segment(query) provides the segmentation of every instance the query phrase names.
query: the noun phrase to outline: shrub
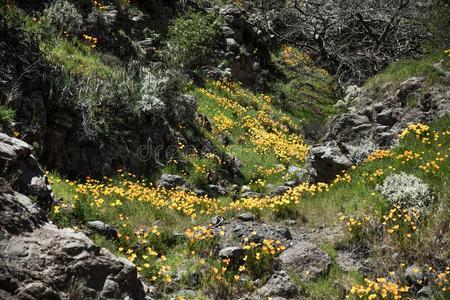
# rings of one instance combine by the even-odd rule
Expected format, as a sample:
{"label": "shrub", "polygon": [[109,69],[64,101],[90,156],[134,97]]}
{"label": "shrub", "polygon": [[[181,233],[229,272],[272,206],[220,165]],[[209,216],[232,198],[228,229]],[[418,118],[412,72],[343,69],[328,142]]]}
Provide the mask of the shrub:
{"label": "shrub", "polygon": [[11,123],[12,122],[15,115],[15,111],[9,108],[0,105],[0,124],[3,126],[8,127]]}
{"label": "shrub", "polygon": [[191,12],[176,19],[169,29],[168,36],[168,43],[167,60],[172,62],[177,65],[181,65],[184,69],[192,69],[204,65],[209,61],[206,60],[213,56],[215,40],[218,33],[218,28],[216,22],[216,16],[212,14],[206,14],[194,12]]}
{"label": "shrub", "polygon": [[358,143],[347,145],[347,148],[349,152],[349,157],[352,162],[358,164],[364,161],[368,156],[374,152],[377,148],[376,144],[371,140],[363,140]]}
{"label": "shrub", "polygon": [[377,185],[377,190],[389,201],[391,205],[399,205],[405,208],[414,208],[418,210],[422,209],[431,203],[433,199],[433,197],[429,186],[418,177],[401,172],[401,173],[388,176],[384,181],[382,185]]}
{"label": "shrub", "polygon": [[49,24],[54,26],[61,31],[65,31],[72,34],[78,34],[83,24],[83,17],[74,5],[64,0],[59,0],[52,2],[50,6],[45,9],[44,14],[44,18]]}

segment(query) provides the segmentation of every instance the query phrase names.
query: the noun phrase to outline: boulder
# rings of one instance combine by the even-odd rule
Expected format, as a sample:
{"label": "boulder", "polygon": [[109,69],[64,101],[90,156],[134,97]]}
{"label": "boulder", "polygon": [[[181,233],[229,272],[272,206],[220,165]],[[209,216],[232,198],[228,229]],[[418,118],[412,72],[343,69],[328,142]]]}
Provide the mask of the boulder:
{"label": "boulder", "polygon": [[291,189],[290,187],[286,186],[279,186],[275,188],[270,194],[272,196],[278,196],[282,195],[287,192],[287,191]]}
{"label": "boulder", "polygon": [[102,235],[108,238],[116,238],[117,236],[117,229],[112,226],[101,221],[90,221],[88,222],[87,223],[87,227],[101,235]]}
{"label": "boulder", "polygon": [[282,265],[286,268],[288,268],[294,272],[304,280],[309,280],[316,279],[320,275],[326,273],[331,265],[331,258],[324,252],[315,245],[309,242],[301,241],[289,248],[282,253],[279,258]]}
{"label": "boulder", "polygon": [[350,160],[342,153],[340,149],[335,143],[329,143],[325,145],[317,146],[311,148],[308,160],[308,163],[317,173],[315,180],[319,182],[328,182],[334,179],[336,175],[348,169],[352,164]]}
{"label": "boulder", "polygon": [[276,296],[286,298],[293,298],[298,295],[299,292],[296,286],[293,284],[291,279],[285,270],[281,270],[272,275],[268,282],[256,292],[260,296],[265,298],[270,297]]}
{"label": "boulder", "polygon": [[228,247],[224,248],[219,251],[219,257],[224,258],[228,258],[235,259],[235,260],[243,258],[245,253],[244,249],[242,247],[238,247],[234,246],[236,247]]}
{"label": "boulder", "polygon": [[209,184],[208,187],[210,192],[210,196],[214,197],[225,196],[227,194],[227,190],[223,187],[218,185]]}
{"label": "boulder", "polygon": [[170,174],[163,174],[160,178],[157,183],[157,185],[163,188],[172,189],[179,188],[183,189],[188,190],[192,189],[192,187],[182,176]]}
{"label": "boulder", "polygon": [[40,206],[44,209],[49,209],[53,202],[51,189],[48,183],[47,178],[32,154],[32,147],[28,144],[16,138],[11,137],[0,132],[0,177],[2,177],[9,181],[14,188],[18,191],[27,195],[36,197]]}
{"label": "boulder", "polygon": [[252,213],[244,213],[239,215],[236,217],[240,220],[245,222],[250,221],[256,220],[258,218]]}
{"label": "boulder", "polygon": [[0,265],[1,273],[0,282],[4,281],[6,277],[10,277],[9,281],[15,283],[7,288],[6,292],[11,294],[10,299],[14,299],[13,295],[17,295],[17,299],[59,299],[73,287],[77,284],[81,284],[83,298],[124,299],[144,299],[145,297],[142,285],[138,278],[135,266],[125,259],[115,257],[109,252],[94,245],[92,241],[83,234],[69,229],[60,230],[53,225],[47,224],[29,233],[13,236],[9,239],[0,241]]}
{"label": "boulder", "polygon": [[143,287],[138,277],[135,266],[127,260],[116,257],[106,250],[98,247],[85,235],[68,228],[62,230],[51,224],[46,223],[45,213],[26,196],[13,191],[4,179],[0,179],[0,204],[2,208],[0,212],[0,296],[4,299],[61,299],[77,286],[79,299],[94,299],[99,297],[105,299],[145,299]]}
{"label": "boulder", "polygon": [[245,237],[251,242],[260,243],[264,240],[278,240],[282,243],[287,246],[292,238],[291,234],[288,228],[254,220],[242,221],[239,219],[233,219],[233,220],[225,222],[223,226],[224,236],[221,238],[220,243],[221,248],[234,247],[232,246],[241,247]]}

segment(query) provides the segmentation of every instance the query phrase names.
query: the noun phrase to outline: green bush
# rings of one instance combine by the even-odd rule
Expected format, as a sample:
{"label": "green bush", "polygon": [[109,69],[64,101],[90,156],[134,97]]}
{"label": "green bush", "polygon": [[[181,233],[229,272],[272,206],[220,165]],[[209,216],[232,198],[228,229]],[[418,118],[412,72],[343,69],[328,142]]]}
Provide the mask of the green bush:
{"label": "green bush", "polygon": [[169,28],[167,45],[168,45],[167,54],[167,60],[186,69],[192,69],[205,64],[214,54],[214,46],[218,32],[218,28],[215,15],[195,12],[190,12],[178,18],[177,18]]}
{"label": "green bush", "polygon": [[74,5],[64,0],[58,0],[51,3],[51,5],[46,8],[44,12],[44,20],[58,29],[58,30],[73,34],[78,34],[80,31],[83,24],[83,17]]}
{"label": "green bush", "polygon": [[15,115],[15,111],[11,109],[4,106],[0,105],[0,124],[5,127],[7,127],[11,125],[11,121],[12,122]]}

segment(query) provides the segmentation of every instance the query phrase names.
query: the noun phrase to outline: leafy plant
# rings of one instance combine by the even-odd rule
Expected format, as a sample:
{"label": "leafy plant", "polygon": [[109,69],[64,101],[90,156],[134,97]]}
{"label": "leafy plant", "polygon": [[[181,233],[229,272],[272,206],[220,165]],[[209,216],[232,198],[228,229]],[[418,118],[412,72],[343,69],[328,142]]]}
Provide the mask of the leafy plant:
{"label": "leafy plant", "polygon": [[168,41],[167,60],[186,69],[194,69],[207,63],[209,58],[213,57],[215,40],[218,33],[218,27],[216,21],[216,16],[213,14],[207,14],[196,12],[190,12],[176,19],[170,27],[168,34]]}
{"label": "leafy plant", "polygon": [[383,182],[383,184],[377,186],[377,190],[393,205],[399,205],[403,207],[419,209],[423,208],[432,202],[433,198],[431,191],[428,185],[426,184],[418,177],[401,172],[401,173],[388,176]]}
{"label": "leafy plant", "polygon": [[12,122],[15,115],[15,111],[14,110],[1,105],[0,106],[0,121],[1,125],[7,127],[11,125],[11,121]]}
{"label": "leafy plant", "polygon": [[63,0],[57,0],[52,2],[50,6],[45,9],[44,14],[44,20],[58,29],[67,33],[75,34],[79,33],[83,24],[83,18],[81,14],[73,4],[67,1]]}

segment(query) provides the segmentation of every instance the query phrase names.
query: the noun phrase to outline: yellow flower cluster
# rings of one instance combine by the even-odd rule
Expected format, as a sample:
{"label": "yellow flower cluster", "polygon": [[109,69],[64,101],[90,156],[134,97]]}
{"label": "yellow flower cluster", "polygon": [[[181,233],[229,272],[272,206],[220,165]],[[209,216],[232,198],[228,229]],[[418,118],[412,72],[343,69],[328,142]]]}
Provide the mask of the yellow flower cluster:
{"label": "yellow flower cluster", "polygon": [[214,124],[215,129],[220,133],[229,133],[230,130],[233,129],[234,125],[234,121],[222,115],[217,115],[213,117]]}
{"label": "yellow flower cluster", "polygon": [[[218,111],[212,118],[215,124],[215,131],[227,133],[234,127],[240,127],[246,129],[245,136],[241,138],[243,142],[246,138],[253,145],[256,153],[263,154],[274,153],[277,158],[284,161],[296,160],[303,161],[305,158],[309,149],[300,136],[289,132],[288,126],[293,127],[293,122],[286,116],[281,117],[278,121],[271,111],[269,104],[272,100],[269,96],[263,95],[256,95],[246,91],[237,83],[216,81],[212,83],[213,87],[219,91],[214,92],[204,89],[198,89],[199,93],[216,103],[222,108],[230,111],[237,116],[239,116],[239,122],[231,120]],[[250,108],[256,109],[256,114],[248,112]]]}
{"label": "yellow flower cluster", "polygon": [[446,271],[439,272],[436,276],[434,280],[434,282],[441,290],[441,291],[450,293],[450,267],[446,267],[445,270]]}
{"label": "yellow flower cluster", "polygon": [[212,239],[216,236],[215,235],[212,229],[213,228],[203,226],[193,226],[195,227],[186,229],[185,234],[191,243],[208,239]]}
{"label": "yellow flower cluster", "polygon": [[404,138],[405,137],[410,133],[411,133],[415,134],[416,138],[420,138],[422,134],[428,132],[429,130],[429,126],[424,124],[419,123],[417,124],[411,124],[406,128],[404,129],[400,135],[400,138]]}
{"label": "yellow flower cluster", "polygon": [[447,57],[450,58],[450,49],[448,49],[443,52],[445,53],[449,56]]}
{"label": "yellow flower cluster", "polygon": [[395,233],[405,235],[408,239],[416,231],[419,221],[420,215],[416,209],[412,208],[408,209],[402,208],[398,205],[396,205],[386,214],[382,216],[382,224],[388,234],[393,234]]}
{"label": "yellow flower cluster", "polygon": [[344,216],[344,215],[339,218],[339,220],[343,222],[345,226],[347,231],[352,232],[356,232],[364,228],[370,220],[369,216],[360,217]]}
{"label": "yellow flower cluster", "polygon": [[90,43],[91,48],[95,48],[97,45],[98,39],[95,37],[85,34],[83,34],[83,38],[89,43]]}
{"label": "yellow flower cluster", "polygon": [[132,202],[136,201],[148,203],[156,208],[168,208],[179,212],[194,219],[196,218],[198,213],[203,214],[212,214],[218,211],[219,207],[219,202],[206,196],[197,196],[192,192],[180,190],[170,190],[152,186],[143,181],[133,181],[126,179],[114,183],[111,178],[104,183],[91,179],[87,179],[86,184],[77,184],[76,192],[81,195],[88,196],[91,204],[100,208],[107,204],[111,206],[120,206],[127,202]]}
{"label": "yellow flower cluster", "polygon": [[256,175],[259,176],[265,177],[270,176],[275,174],[279,174],[285,171],[286,169],[287,168],[283,165],[278,165],[272,168],[264,168],[260,166],[257,165],[256,168]]}
{"label": "yellow flower cluster", "polygon": [[284,63],[289,66],[297,66],[301,64],[307,64],[311,63],[311,58],[307,54],[296,49],[288,45],[282,45],[281,48],[281,56]]}
{"label": "yellow flower cluster", "polygon": [[[403,297],[400,295],[407,293],[411,289],[407,286],[399,286],[397,283],[389,281],[385,278],[378,278],[373,281],[366,278],[364,285],[356,285],[351,288],[350,294],[355,296],[360,299],[365,299],[372,300],[381,298],[384,299],[388,298],[391,299],[400,299]],[[349,294],[346,298],[350,298]]]}
{"label": "yellow flower cluster", "polygon": [[96,7],[101,10],[104,10],[107,6],[103,4],[100,0],[92,0],[92,4]]}
{"label": "yellow flower cluster", "polygon": [[246,113],[247,110],[248,109],[236,102],[225,97],[222,97],[215,94],[203,88],[199,88],[198,92],[205,96],[214,101],[222,107],[231,111],[235,113],[239,116],[240,116]]}
{"label": "yellow flower cluster", "polygon": [[303,142],[298,135],[292,134],[287,134],[275,128],[270,132],[265,129],[260,122],[247,116],[244,120],[244,126],[247,130],[246,136],[247,135],[251,143],[255,145],[255,152],[262,154],[266,154],[273,151],[278,158],[285,161],[296,159],[301,161],[304,160],[308,153],[309,147],[305,144]]}
{"label": "yellow flower cluster", "polygon": [[393,153],[389,150],[384,150],[378,149],[380,150],[376,150],[367,157],[367,161],[370,162],[380,159],[387,158],[385,157],[390,157],[392,154]]}
{"label": "yellow flower cluster", "polygon": [[433,174],[439,171],[440,169],[439,163],[441,163],[446,159],[448,159],[448,154],[443,155],[439,151],[436,158],[419,166],[419,168],[426,172],[427,173],[433,173]]}
{"label": "yellow flower cluster", "polygon": [[396,156],[396,159],[401,161],[403,164],[410,161],[417,159],[420,160],[421,158],[420,154],[416,153],[412,152],[414,151],[405,150],[403,154],[400,154]]}
{"label": "yellow flower cluster", "polygon": [[259,198],[251,197],[237,200],[229,204],[227,208],[229,210],[253,210],[251,209],[262,210],[268,208],[275,210],[279,209],[288,205],[297,204],[299,203],[302,194],[308,193],[312,195],[316,193],[325,191],[329,191],[329,185],[324,183],[313,184],[303,183],[299,185],[286,191],[283,195],[273,196],[268,196]]}

